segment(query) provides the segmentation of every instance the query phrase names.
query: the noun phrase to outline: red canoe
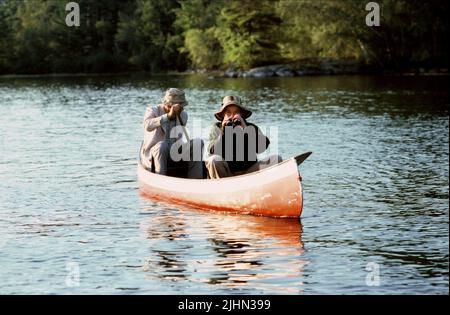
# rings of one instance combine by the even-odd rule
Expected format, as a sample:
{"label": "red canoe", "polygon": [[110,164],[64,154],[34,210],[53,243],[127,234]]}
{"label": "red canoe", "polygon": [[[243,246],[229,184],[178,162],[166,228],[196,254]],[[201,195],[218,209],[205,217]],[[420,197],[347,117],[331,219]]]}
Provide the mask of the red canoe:
{"label": "red canoe", "polygon": [[138,169],[138,176],[139,188],[144,195],[153,199],[188,205],[199,209],[276,217],[290,217],[299,218],[302,212],[303,200],[301,177],[298,170],[298,165],[304,161],[312,152],[307,152],[268,168],[248,174],[220,179],[190,179],[159,175],[148,171],[139,164]]}

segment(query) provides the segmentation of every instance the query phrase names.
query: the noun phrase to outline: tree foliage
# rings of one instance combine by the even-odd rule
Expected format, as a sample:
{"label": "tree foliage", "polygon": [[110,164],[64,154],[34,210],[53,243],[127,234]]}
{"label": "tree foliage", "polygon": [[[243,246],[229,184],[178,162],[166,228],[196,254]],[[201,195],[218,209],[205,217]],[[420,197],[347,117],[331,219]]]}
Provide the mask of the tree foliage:
{"label": "tree foliage", "polygon": [[0,73],[109,72],[140,70],[153,72],[168,70],[184,70],[188,68],[217,69],[233,66],[243,69],[279,62],[296,62],[305,58],[323,57],[341,59],[354,58],[363,63],[384,69],[399,70],[415,67],[448,67],[448,4],[446,0],[379,0],[381,12],[381,26],[369,28],[365,23],[367,1],[363,0],[134,0],[78,0],[80,7],[80,27],[68,27],[65,22],[67,0],[46,0],[38,1],[16,0],[0,0]]}
{"label": "tree foliage", "polygon": [[226,6],[222,10],[218,18],[218,27],[216,33],[219,40],[224,50],[224,64],[232,64],[244,69],[250,67],[263,65],[279,61],[280,57],[277,41],[277,28],[281,23],[281,19],[275,12],[274,1],[267,0],[263,0],[256,2],[252,0],[244,0],[240,1],[232,1]]}
{"label": "tree foliage", "polygon": [[182,52],[187,52],[192,63],[196,67],[202,69],[216,69],[221,66],[223,58],[223,51],[220,43],[215,36],[215,28],[209,28],[205,30],[199,29],[191,29],[185,32],[185,37],[184,48],[181,49]]}
{"label": "tree foliage", "polygon": [[149,71],[158,71],[166,68],[175,69],[183,64],[182,58],[178,53],[178,49],[182,44],[183,40],[176,27],[173,25],[176,17],[174,10],[180,6],[176,1],[158,0],[148,1],[138,0],[134,11],[129,14],[122,14],[120,23],[117,32],[116,39],[119,44],[126,48],[129,57],[128,62],[137,68]]}

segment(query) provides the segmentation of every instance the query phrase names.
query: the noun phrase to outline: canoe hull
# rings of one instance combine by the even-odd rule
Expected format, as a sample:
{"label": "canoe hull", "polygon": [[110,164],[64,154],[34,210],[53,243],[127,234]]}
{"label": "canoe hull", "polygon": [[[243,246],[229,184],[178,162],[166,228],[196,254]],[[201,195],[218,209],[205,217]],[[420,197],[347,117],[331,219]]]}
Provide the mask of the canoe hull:
{"label": "canoe hull", "polygon": [[188,205],[198,209],[277,217],[287,217],[300,218],[302,210],[303,202],[301,179],[295,159],[290,159],[269,168],[249,174],[220,179],[188,179],[157,175],[146,170],[138,164],[138,177],[139,187],[142,194],[153,199],[166,201]]}

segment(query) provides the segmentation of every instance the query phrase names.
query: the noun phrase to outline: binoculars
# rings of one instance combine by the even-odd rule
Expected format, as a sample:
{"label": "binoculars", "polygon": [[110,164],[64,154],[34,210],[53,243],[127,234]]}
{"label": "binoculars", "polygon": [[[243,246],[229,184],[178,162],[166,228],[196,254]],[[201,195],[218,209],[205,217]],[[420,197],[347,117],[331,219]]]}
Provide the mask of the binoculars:
{"label": "binoculars", "polygon": [[237,119],[236,119],[232,121],[230,120],[225,123],[225,126],[230,126],[234,127],[239,126],[241,125],[241,121]]}

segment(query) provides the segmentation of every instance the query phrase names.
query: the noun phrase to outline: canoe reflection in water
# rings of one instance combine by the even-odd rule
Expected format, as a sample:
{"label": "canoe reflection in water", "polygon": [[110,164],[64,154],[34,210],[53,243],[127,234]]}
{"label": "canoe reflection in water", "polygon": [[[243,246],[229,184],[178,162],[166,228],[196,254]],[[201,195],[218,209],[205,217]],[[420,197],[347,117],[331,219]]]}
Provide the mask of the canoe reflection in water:
{"label": "canoe reflection in water", "polygon": [[[167,208],[163,209],[147,206],[143,212],[150,214],[141,222],[141,228],[149,242],[150,255],[146,260],[142,269],[149,279],[156,280],[183,282],[183,287],[189,287],[184,282],[215,286],[211,289],[220,293],[224,290],[236,289],[243,293],[259,290],[263,293],[286,294],[290,293],[297,294],[302,292],[302,275],[306,262],[300,258],[305,249],[302,240],[302,225],[298,219],[279,219],[240,215],[227,215],[194,210]],[[284,287],[280,286],[280,280],[288,285]]]}

